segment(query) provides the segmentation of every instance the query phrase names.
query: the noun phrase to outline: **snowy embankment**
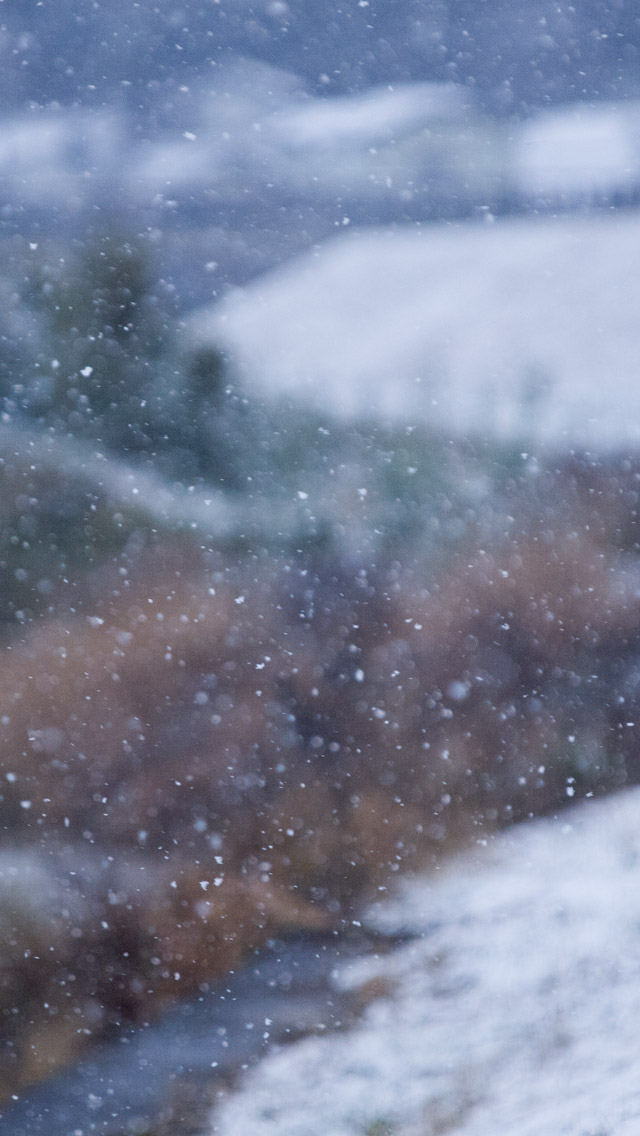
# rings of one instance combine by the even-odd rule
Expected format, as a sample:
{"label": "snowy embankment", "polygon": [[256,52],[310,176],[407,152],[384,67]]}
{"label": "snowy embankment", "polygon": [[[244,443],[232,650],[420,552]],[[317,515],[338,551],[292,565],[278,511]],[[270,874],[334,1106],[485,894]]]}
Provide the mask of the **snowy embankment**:
{"label": "snowy embankment", "polygon": [[249,385],[272,394],[293,394],[345,414],[369,413],[430,422],[453,431],[475,430],[566,444],[616,445],[640,440],[640,324],[636,307],[640,286],[640,215],[624,214],[616,216],[571,217],[349,232],[256,281],[214,307],[194,314],[188,328],[198,343],[215,342],[229,350]]}
{"label": "snowy embankment", "polygon": [[359,1027],[349,1034],[308,1039],[267,1058],[214,1117],[211,1131],[221,1136],[414,1136],[456,1133],[460,1136],[495,1136],[496,1132],[525,1136],[635,1136],[640,1130],[640,796],[636,789],[603,802],[589,802],[555,820],[532,823],[502,835],[452,863],[431,879],[416,879],[372,916],[387,929],[410,929],[422,936],[390,958],[363,961],[351,982],[382,975],[390,985],[390,994],[371,1006]]}
{"label": "snowy embankment", "polygon": [[[200,534],[205,540],[223,547],[246,538],[247,533],[268,543],[273,533],[307,531],[312,518],[301,497],[282,504],[258,495],[232,500],[219,489],[172,483],[153,470],[141,468],[98,451],[89,443],[32,431],[14,423],[0,426],[0,470],[21,488],[27,479],[42,501],[50,491],[69,491],[73,487],[104,501],[131,524],[158,526],[159,530]],[[0,520],[15,507],[14,497],[7,495],[0,502]]]}

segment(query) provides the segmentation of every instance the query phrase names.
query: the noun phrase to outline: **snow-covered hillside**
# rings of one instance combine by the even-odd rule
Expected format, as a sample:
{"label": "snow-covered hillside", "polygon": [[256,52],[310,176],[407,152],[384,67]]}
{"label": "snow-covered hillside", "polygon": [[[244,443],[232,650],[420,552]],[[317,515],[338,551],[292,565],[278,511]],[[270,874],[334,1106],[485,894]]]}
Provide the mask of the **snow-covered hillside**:
{"label": "snow-covered hillside", "polygon": [[553,821],[537,822],[505,834],[448,866],[438,876],[409,883],[390,906],[381,906],[377,919],[388,929],[411,929],[422,937],[390,958],[360,963],[360,980],[380,974],[391,984],[391,994],[371,1006],[356,1032],[307,1040],[266,1059],[213,1119],[212,1131],[221,1136],[426,1136],[455,1132],[459,1136],[636,1136],[640,1127],[640,793],[635,790],[602,803],[589,802]]}
{"label": "snow-covered hillside", "polygon": [[453,431],[476,430],[567,443],[615,444],[640,439],[640,324],[637,298],[640,293],[640,216],[628,214],[615,216],[570,217],[348,232],[233,294],[216,307],[195,314],[189,329],[197,342],[215,341],[229,350],[249,382],[267,393],[290,392],[346,414],[374,413],[401,418],[428,420]]}

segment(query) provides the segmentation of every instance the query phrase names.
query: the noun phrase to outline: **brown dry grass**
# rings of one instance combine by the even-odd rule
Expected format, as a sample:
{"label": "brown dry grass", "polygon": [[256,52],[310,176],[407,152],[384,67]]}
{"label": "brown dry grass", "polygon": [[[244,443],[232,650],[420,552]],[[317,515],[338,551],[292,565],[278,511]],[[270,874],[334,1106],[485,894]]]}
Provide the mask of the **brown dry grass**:
{"label": "brown dry grass", "polygon": [[[621,531],[635,531],[629,487],[612,503],[596,481],[563,471],[562,507],[553,512],[554,486],[524,514],[519,533],[458,557],[440,580],[426,580],[415,565],[377,568],[295,565],[265,559],[206,567],[186,548],[156,549],[128,568],[105,569],[82,584],[82,613],[46,623],[3,653],[0,674],[1,821],[10,852],[27,847],[76,913],[61,922],[45,903],[32,909],[12,891],[0,895],[0,912],[8,925],[0,968],[0,1012],[23,1027],[5,1032],[25,1079],[72,1055],[79,1039],[119,1020],[144,1020],[174,997],[192,992],[236,963],[245,952],[283,929],[340,925],[374,889],[387,886],[404,864],[439,855],[476,831],[558,807],[572,796],[611,788],[637,776],[634,679],[640,631],[640,575],[635,556],[619,551]],[[31,1010],[45,1000],[50,1008],[29,1027]]]}

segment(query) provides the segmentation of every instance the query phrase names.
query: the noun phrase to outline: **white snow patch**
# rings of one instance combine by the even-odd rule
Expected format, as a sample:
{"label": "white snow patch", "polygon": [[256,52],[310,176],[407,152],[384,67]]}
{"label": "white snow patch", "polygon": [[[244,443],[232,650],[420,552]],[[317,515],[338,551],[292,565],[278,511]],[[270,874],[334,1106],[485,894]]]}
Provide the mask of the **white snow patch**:
{"label": "white snow patch", "polygon": [[463,121],[469,113],[468,92],[461,86],[450,83],[416,82],[387,87],[375,87],[361,95],[309,100],[304,104],[281,114],[276,120],[276,126],[283,139],[295,146],[329,148],[347,146],[370,145],[394,139],[441,121]]}
{"label": "white snow patch", "polygon": [[640,178],[640,106],[636,101],[624,104],[607,103],[597,107],[580,104],[560,108],[538,115],[521,125],[516,132],[514,148],[514,168],[515,182],[523,193],[561,201],[564,197],[570,200],[588,200],[590,196],[622,192],[638,185]]}
{"label": "white snow patch", "polygon": [[367,414],[429,422],[452,431],[476,430],[506,436],[535,437],[557,442],[611,444],[640,440],[640,322],[636,311],[640,287],[640,216],[625,214],[612,217],[572,217],[430,226],[396,230],[351,230],[192,317],[190,329],[196,342],[216,342],[233,354],[247,382],[273,395],[291,394],[345,415]]}
{"label": "white snow patch", "polygon": [[589,803],[553,821],[536,822],[503,835],[427,879],[416,879],[373,915],[388,930],[410,929],[423,936],[385,959],[363,961],[360,978],[382,973],[394,984],[394,993],[371,1006],[359,1027],[348,1034],[309,1039],[267,1058],[215,1115],[212,1131],[222,1136],[359,1136],[379,1130],[398,1136],[426,1136],[453,1131],[459,1136],[493,1136],[497,1133],[542,1136],[635,1136],[640,1130],[640,1051],[638,1044],[640,994],[640,792],[635,789],[603,803]]}

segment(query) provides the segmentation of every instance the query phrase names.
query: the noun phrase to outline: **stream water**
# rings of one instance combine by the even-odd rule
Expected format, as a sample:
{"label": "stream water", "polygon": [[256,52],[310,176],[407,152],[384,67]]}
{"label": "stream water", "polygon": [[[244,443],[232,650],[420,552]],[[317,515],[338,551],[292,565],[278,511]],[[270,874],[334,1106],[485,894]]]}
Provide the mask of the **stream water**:
{"label": "stream water", "polygon": [[196,1136],[207,1131],[207,1117],[218,1094],[226,1089],[234,1076],[256,1062],[268,1051],[306,1033],[343,1028],[355,1019],[354,997],[339,990],[331,979],[337,967],[380,950],[388,950],[393,940],[365,934],[354,936],[304,936],[276,942],[197,999],[176,1006],[146,1028],[132,1029],[92,1050],[87,1057],[59,1075],[31,1087],[0,1108],[0,1125],[3,1136],[169,1136]]}

